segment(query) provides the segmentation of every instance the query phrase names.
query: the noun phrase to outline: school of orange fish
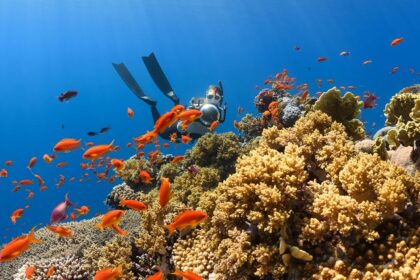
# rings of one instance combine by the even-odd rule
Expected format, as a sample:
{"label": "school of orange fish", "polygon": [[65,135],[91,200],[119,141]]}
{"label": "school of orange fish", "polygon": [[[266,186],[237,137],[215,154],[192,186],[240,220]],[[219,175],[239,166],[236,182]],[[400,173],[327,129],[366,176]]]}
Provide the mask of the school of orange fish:
{"label": "school of orange fish", "polygon": [[[190,124],[202,116],[202,112],[194,109],[186,109],[181,105],[177,105],[161,116],[155,123],[153,129],[138,137],[134,138],[138,156],[144,156],[143,148],[148,144],[155,144],[156,150],[148,154],[150,162],[154,160],[159,153],[158,135],[180,120],[182,129],[187,129]],[[117,151],[120,147],[114,145],[114,141],[108,144],[96,145],[92,142],[86,142],[87,149],[81,157],[88,162],[81,162],[80,165],[83,170],[93,170],[99,180],[108,180],[112,185],[116,175],[108,176],[111,167],[118,172],[124,168],[124,160],[105,156],[110,152]],[[74,210],[69,217],[65,214],[68,207],[73,205],[66,194],[65,200],[56,206],[51,214],[50,225],[46,226],[50,231],[62,237],[73,237],[71,229],[53,224],[69,219],[73,220],[90,212],[89,206],[84,205]],[[0,262],[11,261],[29,249],[31,245],[42,242],[34,237],[35,226],[28,234],[16,238],[4,246],[0,252]],[[165,225],[170,237],[177,230],[181,231],[187,228],[193,228],[208,218],[206,213],[196,210],[186,210],[175,217],[171,224]],[[45,153],[42,158],[47,164],[51,164],[57,157],[58,153],[68,153],[81,147],[81,139],[66,138],[57,142],[53,148],[54,154]],[[127,231],[118,226],[124,215],[125,210],[111,210],[102,216],[101,221],[97,226],[100,230],[110,228],[120,235],[127,235]],[[280,73],[276,74],[275,78],[266,80],[263,84],[271,84],[273,89],[288,91],[295,87],[295,79],[288,76],[288,71],[284,70]],[[167,178],[161,178],[159,193],[159,204],[163,208],[169,204],[171,195],[171,184]],[[116,279],[123,274],[121,267],[102,269],[96,273],[94,280],[109,280]],[[120,198],[119,205],[135,211],[142,211],[147,209],[147,205],[139,201]],[[31,171],[37,162],[37,157],[32,157],[28,163],[27,168],[36,179],[42,192],[48,189],[41,176]],[[279,113],[278,102],[274,101],[268,105],[268,110],[262,113],[263,118],[277,119]],[[173,274],[187,280],[203,279],[191,271],[184,271],[176,270]],[[28,186],[34,184],[34,179],[13,180],[14,187],[11,191],[16,192],[23,186]],[[307,83],[296,86],[302,104],[308,98],[309,94]],[[170,136],[170,142],[176,143],[181,142],[187,145],[192,139],[187,135],[179,135],[175,133]],[[29,206],[28,204],[25,208],[16,209],[10,216],[11,222],[15,224]],[[366,91],[364,108],[373,108],[376,97],[372,94]],[[150,184],[152,179],[151,175],[146,170],[141,170],[139,176],[144,184]],[[13,160],[7,160],[3,162],[6,167],[0,170],[0,177],[8,177],[7,166],[13,165]],[[164,279],[164,272],[158,272],[145,279],[151,280]],[[27,267],[26,272],[26,279],[31,279],[37,267]],[[403,37],[393,39],[390,45],[393,47],[403,42]],[[61,187],[65,181],[65,177],[61,174],[56,188]],[[209,126],[209,131],[215,130],[220,123],[216,121]],[[172,163],[175,164],[183,159],[182,155],[173,157]],[[135,112],[129,107],[127,111],[128,118],[133,118]],[[66,166],[68,162],[57,162],[56,167],[61,168]],[[328,57],[317,57],[317,62],[326,62]],[[54,274],[54,268],[52,265],[46,274],[50,276]],[[34,198],[34,192],[29,190],[26,199]],[[398,65],[389,72],[393,74],[400,69]],[[98,173],[96,169],[105,166],[105,172]],[[342,51],[339,56],[349,56],[350,52]],[[372,60],[368,59],[361,63],[365,65],[372,63]],[[238,107],[238,115],[242,114],[243,108]],[[238,122],[233,121],[234,127],[239,128]],[[317,80],[317,86],[321,86],[322,80]],[[331,78],[328,83],[333,85],[334,81]],[[164,143],[163,147],[169,147],[169,143]],[[414,69],[410,68],[410,73],[414,74]],[[126,147],[131,147],[133,143],[128,143]],[[68,181],[74,181],[76,177],[72,177]],[[354,86],[348,86],[347,89],[354,89]],[[86,177],[90,174],[86,173],[82,175]],[[296,52],[301,47],[295,47]]]}

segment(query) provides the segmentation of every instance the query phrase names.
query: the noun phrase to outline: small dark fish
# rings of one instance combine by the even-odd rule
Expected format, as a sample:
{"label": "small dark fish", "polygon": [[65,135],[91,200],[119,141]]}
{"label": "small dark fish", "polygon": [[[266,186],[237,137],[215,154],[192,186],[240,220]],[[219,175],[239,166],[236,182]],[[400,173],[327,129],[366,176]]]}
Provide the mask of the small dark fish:
{"label": "small dark fish", "polygon": [[108,126],[103,128],[98,132],[101,134],[106,133],[108,131],[110,131],[108,130],[112,127]]}
{"label": "small dark fish", "polygon": [[64,123],[62,123],[61,126],[62,129],[64,129]]}
{"label": "small dark fish", "polygon": [[300,46],[296,46],[298,45],[294,46],[294,49],[295,51],[299,51],[301,49]]}
{"label": "small dark fish", "polygon": [[87,135],[90,136],[94,136],[98,134],[95,132],[88,132]]}
{"label": "small dark fish", "polygon": [[70,100],[72,98],[76,97],[78,93],[77,91],[73,90],[68,90],[70,91],[66,91],[60,94],[60,96],[58,98],[60,102],[62,102]]}

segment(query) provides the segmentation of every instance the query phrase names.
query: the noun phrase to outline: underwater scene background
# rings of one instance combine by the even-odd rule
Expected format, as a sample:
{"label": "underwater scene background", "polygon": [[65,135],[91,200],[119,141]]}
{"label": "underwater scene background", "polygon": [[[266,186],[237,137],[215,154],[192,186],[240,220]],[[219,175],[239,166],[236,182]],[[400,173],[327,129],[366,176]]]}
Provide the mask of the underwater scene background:
{"label": "underwater scene background", "polygon": [[[1,74],[0,137],[0,279],[145,279],[155,273],[154,279],[202,279],[277,279],[419,279],[420,108],[419,1],[268,1],[180,1],[40,0],[40,1],[0,1]],[[214,85],[226,104],[226,117],[201,137],[180,131],[174,141],[159,138],[157,134],[179,122],[187,126],[202,120],[191,112],[173,109],[174,103],[158,89],[141,58],[153,53],[183,106],[187,107],[191,98],[207,97],[209,85]],[[112,63],[124,63],[147,95],[156,101],[160,114],[169,113],[167,123],[155,122],[148,104],[132,93],[113,67]],[[81,142],[67,152],[52,151],[59,141],[68,138]],[[102,155],[89,157],[89,147],[111,144],[101,149]],[[123,199],[145,203],[144,207],[138,204],[120,204]],[[78,93],[61,101],[58,97],[73,91]],[[104,215],[116,209],[114,216],[105,222]],[[28,233],[34,227],[39,244]],[[17,244],[15,238],[23,235],[23,244]],[[139,138],[143,135],[152,136],[151,141]],[[186,223],[177,224],[184,213]],[[64,203],[66,194],[72,205]],[[61,215],[53,222],[52,215]]]}

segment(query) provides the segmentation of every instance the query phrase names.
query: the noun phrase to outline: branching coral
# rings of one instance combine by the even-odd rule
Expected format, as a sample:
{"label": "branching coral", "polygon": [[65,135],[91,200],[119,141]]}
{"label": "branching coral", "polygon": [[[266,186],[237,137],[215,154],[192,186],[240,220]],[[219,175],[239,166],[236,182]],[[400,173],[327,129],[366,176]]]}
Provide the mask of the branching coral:
{"label": "branching coral", "polygon": [[341,95],[341,91],[336,88],[333,88],[325,92],[321,95],[315,103],[313,107],[314,110],[319,110],[331,116],[333,120],[342,123],[346,127],[346,131],[350,137],[351,137],[355,140],[363,139],[365,135],[362,122],[355,118],[360,114],[360,110],[364,102],[359,101],[358,98],[351,93],[347,91],[342,98]]}
{"label": "branching coral", "polygon": [[217,247],[214,246],[216,239],[217,235],[201,228],[200,230],[194,231],[190,234],[178,239],[174,245],[173,259],[176,267],[184,271],[191,270],[205,278],[208,278],[209,274],[214,271],[215,259],[215,255],[214,251]]}
{"label": "branching coral", "polygon": [[133,265],[131,259],[132,251],[130,238],[123,236],[117,236],[104,244],[106,245],[100,248],[94,247],[89,248],[84,251],[84,263],[83,267],[91,271],[97,271],[101,269],[108,268],[115,268],[121,266],[123,270],[123,275],[118,279],[125,280],[135,280],[133,273],[131,271]]}
{"label": "branching coral", "polygon": [[[59,280],[66,279],[70,280],[85,279],[91,279],[92,275],[91,271],[85,269],[82,265],[82,261],[79,256],[71,255],[67,257],[54,258],[38,260],[33,262],[27,263],[20,268],[18,272],[13,277],[14,280],[26,280],[25,272],[28,267],[35,267],[35,272],[31,279],[34,280]],[[47,276],[47,273],[50,267],[54,267],[54,272],[51,276]]]}
{"label": "branching coral", "polygon": [[338,180],[338,174],[344,164],[356,154],[353,143],[350,140],[345,132],[345,128],[341,124],[332,121],[331,117],[319,111],[310,112],[304,117],[298,120],[294,127],[280,130],[273,128],[264,130],[262,140],[262,145],[266,145],[274,149],[281,151],[289,144],[293,143],[299,146],[309,171],[319,180],[323,180],[325,176],[335,182]]}

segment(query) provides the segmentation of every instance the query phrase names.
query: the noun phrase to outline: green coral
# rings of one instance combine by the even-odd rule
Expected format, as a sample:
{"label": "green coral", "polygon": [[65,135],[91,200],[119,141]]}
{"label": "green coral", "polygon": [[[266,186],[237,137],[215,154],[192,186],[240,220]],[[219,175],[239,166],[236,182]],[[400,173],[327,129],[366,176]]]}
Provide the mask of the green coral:
{"label": "green coral", "polygon": [[[398,93],[392,97],[390,103],[387,104],[385,108],[384,113],[387,118],[386,123],[388,125],[395,125],[402,117],[401,121],[406,122],[412,120],[410,116],[414,107],[418,109],[420,105],[416,105],[420,100],[420,95],[416,93],[406,92],[403,93]],[[417,112],[417,116],[419,113]]]}
{"label": "green coral", "polygon": [[173,185],[173,193],[174,191],[173,199],[177,200],[183,203],[192,208],[197,208],[200,198],[205,192],[210,191],[217,187],[217,186],[220,181],[220,176],[218,170],[213,168],[204,167],[199,169],[198,173],[194,174],[188,173],[190,172],[185,172],[181,175],[175,178]]}
{"label": "green coral", "polygon": [[394,96],[392,98],[390,102],[386,106],[384,113],[387,118],[386,124],[395,126],[396,127],[389,131],[387,137],[389,143],[392,148],[394,148],[400,145],[409,146],[413,145],[413,142],[420,139],[420,85],[415,85],[404,89]]}
{"label": "green coral", "polygon": [[215,133],[208,133],[201,137],[199,139],[196,144],[191,150],[187,151],[184,159],[187,167],[193,164],[201,167],[209,167],[218,169],[221,179],[222,180],[230,174],[234,172],[236,159],[237,159],[241,152],[241,148],[238,137],[232,132],[219,134]]}
{"label": "green coral", "polygon": [[350,92],[346,92],[341,98],[341,91],[334,87],[321,95],[315,103],[313,107],[314,110],[319,110],[331,116],[333,120],[343,124],[346,128],[347,134],[355,140],[359,140],[364,138],[365,134],[362,122],[356,118],[360,113],[363,102],[359,101],[357,97]]}
{"label": "green coral", "polygon": [[384,137],[377,137],[372,148],[372,152],[375,154],[379,155],[382,160],[386,160],[388,158],[386,146],[386,141],[382,138]]}

